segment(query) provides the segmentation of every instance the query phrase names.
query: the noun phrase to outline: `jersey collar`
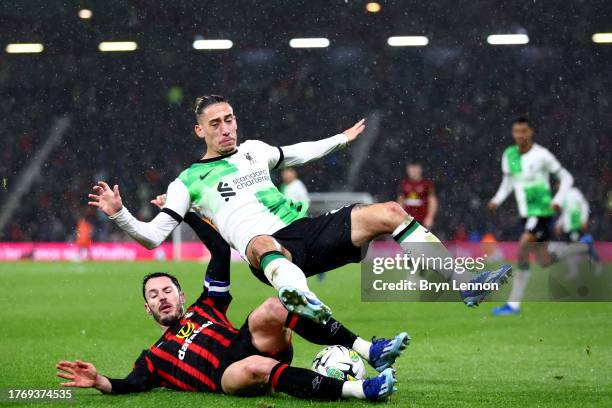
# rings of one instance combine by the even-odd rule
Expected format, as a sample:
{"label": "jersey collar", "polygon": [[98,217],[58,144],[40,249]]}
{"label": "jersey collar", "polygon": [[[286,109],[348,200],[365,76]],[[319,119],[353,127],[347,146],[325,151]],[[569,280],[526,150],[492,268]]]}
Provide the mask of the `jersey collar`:
{"label": "jersey collar", "polygon": [[237,147],[234,151],[225,155],[220,156],[212,158],[206,159],[201,159],[195,162],[196,163],[208,163],[224,159],[233,155],[237,153],[238,152],[238,148]]}

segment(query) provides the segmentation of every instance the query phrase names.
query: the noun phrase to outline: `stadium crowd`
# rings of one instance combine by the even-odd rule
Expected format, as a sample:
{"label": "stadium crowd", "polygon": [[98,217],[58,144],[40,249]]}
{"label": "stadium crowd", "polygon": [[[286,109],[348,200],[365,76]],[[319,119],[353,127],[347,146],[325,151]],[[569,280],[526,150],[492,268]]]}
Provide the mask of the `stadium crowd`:
{"label": "stadium crowd", "polygon": [[[427,177],[434,181],[441,206],[434,228],[438,236],[451,239],[464,230],[472,239],[492,231],[498,239],[517,239],[519,227],[512,197],[494,216],[485,209],[501,180],[500,160],[502,151],[511,143],[510,121],[518,115],[528,115],[536,126],[536,142],[550,149],[571,173],[591,205],[590,229],[597,240],[612,240],[612,170],[610,153],[612,141],[612,76],[605,59],[587,49],[581,51],[532,47],[495,50],[430,47],[420,50],[389,50],[373,53],[357,48],[338,47],[327,50],[279,52],[261,49],[217,53],[141,51],[114,55],[93,54],[14,56],[0,60],[0,135],[4,143],[0,163],[2,182],[1,204],[16,189],[19,176],[47,138],[57,116],[69,116],[71,123],[59,146],[45,159],[39,174],[6,227],[0,233],[0,241],[74,241],[77,220],[85,215],[94,225],[94,240],[103,241],[125,239],[102,215],[86,208],[87,194],[93,183],[100,178],[119,185],[127,207],[146,220],[156,213],[149,200],[162,191],[177,174],[205,151],[202,142],[193,135],[192,101],[201,93],[220,93],[229,97],[237,114],[240,139],[256,138],[278,146],[337,134],[358,120],[377,111],[382,118],[377,135],[359,175],[358,190],[371,192],[377,200],[394,200],[407,162],[422,162]],[[347,189],[347,170],[353,154],[350,148],[302,168],[300,177],[312,193]]]}

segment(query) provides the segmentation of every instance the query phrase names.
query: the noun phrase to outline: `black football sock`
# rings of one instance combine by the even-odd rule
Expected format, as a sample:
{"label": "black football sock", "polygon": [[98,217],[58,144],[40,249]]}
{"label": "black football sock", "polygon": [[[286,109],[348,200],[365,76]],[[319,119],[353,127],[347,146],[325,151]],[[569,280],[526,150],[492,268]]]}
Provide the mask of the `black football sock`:
{"label": "black football sock", "polygon": [[294,314],[290,313],[287,318],[285,326],[292,330],[306,340],[314,344],[325,345],[341,345],[351,349],[358,336],[353,333],[345,327],[339,322],[332,318],[324,325],[315,322],[307,318]]}
{"label": "black football sock", "polygon": [[321,375],[308,369],[292,367],[283,363],[278,363],[271,371],[269,381],[274,391],[282,392],[294,397],[304,399],[339,400],[342,396],[342,392],[344,381]]}

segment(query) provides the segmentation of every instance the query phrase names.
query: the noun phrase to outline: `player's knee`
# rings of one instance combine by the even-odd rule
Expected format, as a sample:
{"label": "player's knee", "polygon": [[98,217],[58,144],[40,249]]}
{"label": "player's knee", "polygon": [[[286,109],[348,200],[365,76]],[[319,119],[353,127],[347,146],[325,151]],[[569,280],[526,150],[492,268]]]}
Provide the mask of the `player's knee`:
{"label": "player's knee", "polygon": [[292,256],[290,252],[276,241],[272,236],[262,235],[254,238],[248,243],[246,254],[250,263],[258,269],[260,266],[261,260],[264,255],[272,251],[279,251],[284,257],[290,261],[292,261]]}
{"label": "player's knee", "polygon": [[266,252],[270,250],[270,247],[273,247],[272,237],[261,235],[263,236],[258,236],[252,239],[252,240],[249,244],[249,246],[254,255],[259,256]]}
{"label": "player's knee", "polygon": [[222,377],[222,388],[225,393],[230,395],[251,396],[262,395],[270,391],[270,387],[268,383],[269,375],[273,368],[278,362],[273,359],[257,355],[253,355],[248,357],[233,364],[225,371]]}
{"label": "player's knee", "polygon": [[388,212],[392,213],[394,216],[398,216],[405,217],[407,213],[405,211],[399,203],[393,201],[389,201],[384,203],[383,204]]}
{"label": "player's knee", "polygon": [[283,325],[286,321],[288,312],[277,297],[270,297],[260,306],[262,317],[268,324]]}
{"label": "player's knee", "polygon": [[249,317],[249,326],[252,333],[261,333],[268,335],[272,332],[280,332],[284,326],[287,319],[287,311],[277,298],[268,298],[267,300],[253,311]]}
{"label": "player's knee", "polygon": [[275,240],[271,236],[265,235],[261,235],[253,238],[249,243],[247,249],[247,254],[249,261],[253,264],[259,265],[262,256],[268,252],[279,250]]}
{"label": "player's knee", "polygon": [[279,362],[271,358],[255,355],[245,358],[244,373],[248,376],[250,385],[264,385],[268,383],[269,375],[274,366]]}
{"label": "player's knee", "polygon": [[389,201],[382,204],[383,211],[381,215],[385,230],[392,231],[406,218],[407,214],[400,204],[396,202]]}
{"label": "player's knee", "polygon": [[275,320],[281,323],[284,323],[286,319],[288,314],[287,310],[280,301],[278,297],[271,297],[266,300],[264,304],[268,314],[271,320]]}

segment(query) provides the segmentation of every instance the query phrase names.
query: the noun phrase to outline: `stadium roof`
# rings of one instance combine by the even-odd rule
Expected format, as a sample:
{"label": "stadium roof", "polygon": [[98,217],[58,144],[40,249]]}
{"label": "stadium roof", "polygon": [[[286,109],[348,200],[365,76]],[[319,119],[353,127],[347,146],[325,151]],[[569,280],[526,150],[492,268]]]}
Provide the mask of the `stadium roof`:
{"label": "stadium roof", "polygon": [[[262,1],[200,0],[164,1],[136,0],[90,0],[78,1],[46,0],[15,0],[10,2],[0,2],[0,42],[37,41],[54,44],[56,49],[91,49],[93,45],[104,40],[136,40],[145,47],[157,49],[171,49],[191,46],[195,37],[231,39],[237,48],[278,48],[286,44],[290,38],[314,36],[330,38],[332,45],[356,43],[361,46],[384,47],[388,37],[400,35],[422,35],[428,37],[431,45],[456,46],[486,46],[486,36],[497,33],[528,33],[531,43],[555,46],[590,44],[593,32],[612,31],[612,13],[608,0],[574,1],[498,1],[456,0],[420,1],[380,0],[381,10],[377,13],[368,13],[365,8],[367,1],[341,0]],[[78,19],[78,11],[82,8],[92,9],[93,17],[88,20]]]}

